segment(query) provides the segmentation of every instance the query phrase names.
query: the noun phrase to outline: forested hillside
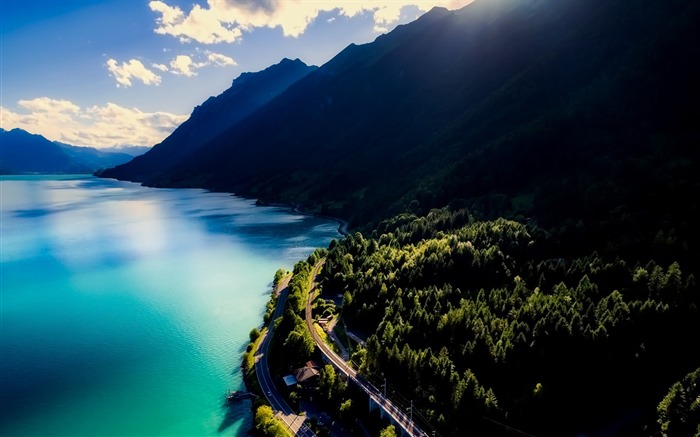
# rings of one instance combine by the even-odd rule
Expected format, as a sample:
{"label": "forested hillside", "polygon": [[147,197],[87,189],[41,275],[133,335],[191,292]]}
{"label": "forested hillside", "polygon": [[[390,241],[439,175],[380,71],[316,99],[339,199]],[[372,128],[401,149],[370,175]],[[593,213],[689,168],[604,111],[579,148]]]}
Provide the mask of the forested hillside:
{"label": "forested hillside", "polygon": [[[369,378],[387,378],[389,387],[403,399],[413,399],[418,410],[441,434],[456,436],[497,432],[489,418],[538,436],[595,435],[661,435],[655,411],[671,385],[699,366],[695,339],[700,330],[700,295],[691,266],[645,258],[626,258],[551,246],[551,236],[538,227],[507,220],[479,221],[465,211],[436,210],[421,218],[405,214],[383,224],[370,238],[357,234],[331,244],[323,275],[323,290],[328,294],[344,293],[342,314],[350,329],[369,336],[360,369]],[[676,432],[663,435],[682,436],[678,429],[692,429],[700,423],[680,423],[676,415]],[[688,411],[692,396],[678,408]]]}

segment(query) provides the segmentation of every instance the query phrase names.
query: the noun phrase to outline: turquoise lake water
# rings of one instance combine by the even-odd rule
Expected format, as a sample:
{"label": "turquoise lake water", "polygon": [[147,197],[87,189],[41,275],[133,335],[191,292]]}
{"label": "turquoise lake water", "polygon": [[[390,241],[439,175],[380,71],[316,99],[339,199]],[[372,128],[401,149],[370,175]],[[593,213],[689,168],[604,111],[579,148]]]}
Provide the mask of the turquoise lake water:
{"label": "turquoise lake water", "polygon": [[294,263],[338,236],[336,222],[294,214],[280,208],[254,206],[254,201],[198,190],[150,189],[135,184],[88,177],[31,177],[3,177],[0,181],[0,435],[69,436],[217,436],[244,435],[252,422],[249,400],[228,408],[223,405],[225,390],[243,388],[239,366],[251,327],[260,326],[275,270],[281,267],[291,269]]}

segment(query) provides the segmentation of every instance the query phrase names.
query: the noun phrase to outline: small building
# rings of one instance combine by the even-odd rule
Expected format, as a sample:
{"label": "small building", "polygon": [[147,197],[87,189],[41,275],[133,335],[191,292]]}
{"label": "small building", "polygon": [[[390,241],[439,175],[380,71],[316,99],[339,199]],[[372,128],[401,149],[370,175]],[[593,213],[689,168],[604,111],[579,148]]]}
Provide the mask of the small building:
{"label": "small building", "polygon": [[312,379],[313,378],[318,377],[319,373],[319,368],[308,367],[306,366],[301,368],[294,370],[293,375],[296,379],[298,384],[303,384]]}
{"label": "small building", "polygon": [[303,386],[311,385],[317,378],[320,372],[320,366],[314,361],[308,361],[305,366],[294,370],[292,374],[282,377],[287,387],[290,387],[299,384]]}

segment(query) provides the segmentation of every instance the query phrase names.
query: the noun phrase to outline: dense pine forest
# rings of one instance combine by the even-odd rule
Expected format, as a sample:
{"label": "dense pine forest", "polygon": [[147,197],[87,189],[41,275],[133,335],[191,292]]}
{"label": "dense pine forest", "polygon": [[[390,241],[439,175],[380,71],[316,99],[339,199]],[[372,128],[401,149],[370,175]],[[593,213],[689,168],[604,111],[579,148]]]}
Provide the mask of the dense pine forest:
{"label": "dense pine forest", "polygon": [[[405,214],[385,222],[367,238],[358,233],[331,244],[323,275],[323,288],[328,293],[344,292],[342,314],[350,329],[369,335],[366,351],[355,356],[363,373],[374,379],[386,378],[399,397],[414,399],[419,412],[445,436],[488,430],[492,419],[536,435],[690,435],[683,432],[698,425],[696,336],[700,329],[700,294],[691,268],[669,260],[658,261],[643,253],[623,258],[610,251],[582,253],[580,247],[556,244],[558,237],[534,225],[503,219],[481,222],[464,210],[440,209],[421,217]],[[681,383],[677,382],[692,370],[696,372]]]}

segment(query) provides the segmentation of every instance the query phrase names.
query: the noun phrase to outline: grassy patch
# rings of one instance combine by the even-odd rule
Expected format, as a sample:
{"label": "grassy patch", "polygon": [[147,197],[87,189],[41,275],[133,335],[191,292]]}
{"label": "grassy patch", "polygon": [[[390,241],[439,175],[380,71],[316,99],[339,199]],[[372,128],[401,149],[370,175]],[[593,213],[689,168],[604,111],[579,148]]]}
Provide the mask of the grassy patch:
{"label": "grassy patch", "polygon": [[340,354],[340,350],[333,340],[330,337],[318,324],[314,323],[314,327],[316,331],[319,335],[323,341],[325,343],[336,353]]}
{"label": "grassy patch", "polygon": [[348,337],[346,333],[345,327],[339,323],[338,322],[335,326],[333,331],[343,346],[349,351],[351,350],[351,344]]}

